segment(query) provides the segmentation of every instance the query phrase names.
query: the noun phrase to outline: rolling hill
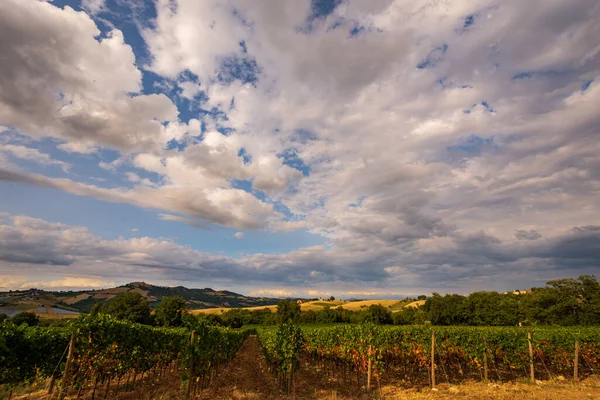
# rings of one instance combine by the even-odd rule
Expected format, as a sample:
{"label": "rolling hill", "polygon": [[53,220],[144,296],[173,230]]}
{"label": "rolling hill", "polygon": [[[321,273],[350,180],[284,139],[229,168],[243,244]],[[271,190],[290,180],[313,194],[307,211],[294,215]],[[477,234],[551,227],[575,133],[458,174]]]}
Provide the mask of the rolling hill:
{"label": "rolling hill", "polygon": [[[317,301],[313,301],[303,302],[301,305],[301,311],[307,311],[312,310],[317,311],[322,310],[327,307],[334,308],[341,307],[347,310],[354,311],[359,311],[373,305],[380,305],[389,308],[390,311],[394,312],[399,311],[405,307],[418,307],[425,303],[423,301],[401,300],[358,300],[352,301],[336,300],[332,301],[326,300],[319,300]],[[200,313],[211,314],[219,314],[225,312],[234,307],[216,307],[214,308],[197,309],[192,313],[196,314]],[[267,308],[272,311],[276,311],[276,305],[264,306],[242,307],[251,311]]]}
{"label": "rolling hill", "polygon": [[20,311],[33,311],[39,314],[59,314],[63,310],[87,313],[96,303],[108,301],[119,294],[131,291],[137,291],[148,300],[152,306],[157,305],[164,296],[181,296],[188,302],[188,306],[191,310],[222,307],[231,308],[269,306],[274,305],[281,300],[277,298],[255,297],[250,297],[228,291],[218,291],[210,288],[196,289],[186,288],[182,286],[172,287],[155,286],[144,282],[133,282],[122,286],[107,289],[74,291],[48,291],[36,289],[20,290],[0,293],[0,313],[13,314]]}
{"label": "rolling hill", "polygon": [[[0,292],[0,313],[4,313],[10,316],[22,311],[33,311],[42,318],[71,318],[80,313],[88,313],[96,303],[109,301],[116,296],[123,293],[133,291],[138,292],[148,300],[151,306],[156,306],[165,296],[181,296],[187,301],[188,307],[196,313],[221,313],[233,308],[244,308],[252,310],[267,308],[274,310],[281,298],[251,297],[224,290],[218,291],[210,288],[196,289],[181,286],[173,287],[158,286],[142,282],[133,282],[125,285],[113,288],[93,290],[69,291],[48,291],[37,289],[19,290],[8,292]],[[359,300],[349,301],[339,300],[329,301],[325,300],[309,301],[305,299],[294,298],[293,300],[302,300],[301,309],[305,311],[312,310],[318,311],[328,307],[341,307],[348,310],[358,311],[373,304],[379,304],[389,308],[392,312],[400,310],[410,302],[405,300]],[[416,302],[407,306],[420,306]]]}

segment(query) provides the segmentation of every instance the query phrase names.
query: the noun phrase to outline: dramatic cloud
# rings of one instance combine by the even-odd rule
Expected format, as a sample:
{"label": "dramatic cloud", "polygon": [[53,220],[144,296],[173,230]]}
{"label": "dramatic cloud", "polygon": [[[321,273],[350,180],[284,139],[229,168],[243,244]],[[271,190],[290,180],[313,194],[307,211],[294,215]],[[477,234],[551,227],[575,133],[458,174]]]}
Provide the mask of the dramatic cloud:
{"label": "dramatic cloud", "polygon": [[[416,254],[407,254],[365,250],[348,252],[316,246],[281,254],[252,254],[238,259],[202,252],[167,240],[144,237],[126,239],[104,240],[92,234],[84,227],[71,226],[23,216],[4,217],[0,228],[0,266],[5,273],[22,274],[24,269],[37,276],[38,286],[21,279],[18,286],[71,287],[86,275],[91,275],[88,281],[81,280],[83,287],[106,287],[102,282],[126,282],[140,276],[147,280],[200,283],[211,282],[216,285],[250,288],[261,283],[273,286],[253,291],[254,295],[285,297],[299,295],[312,296],[330,294],[358,297],[389,296],[402,293],[383,289],[400,284],[407,295],[439,286],[461,288],[455,282],[477,280],[499,287],[511,282],[515,273],[519,273],[523,283],[536,284],[538,275],[549,276],[565,266],[575,273],[589,273],[595,270],[594,262],[600,257],[600,227],[576,227],[563,235],[546,239],[541,243],[526,244],[516,241],[505,243],[496,238],[480,235],[454,238],[438,248]],[[40,275],[52,278],[45,281],[39,280]],[[68,275],[63,279],[55,276]]]}
{"label": "dramatic cloud", "polygon": [[[307,290],[389,294],[401,291],[523,288],[550,278],[593,272],[598,266],[598,228],[600,224],[600,43],[600,7],[595,0],[554,1],[406,1],[282,2],[166,0],[132,5],[132,36],[104,1],[84,1],[83,12],[45,2],[8,0],[0,6],[0,125],[8,127],[1,132],[0,179],[6,187],[23,184],[157,210],[156,222],[194,228],[200,233],[227,228],[228,257],[147,238],[102,241],[112,251],[97,259],[116,270],[119,264],[132,273],[141,267],[175,281],[186,274],[236,285],[251,281],[264,290]],[[38,238],[42,244],[33,252],[16,219],[4,229],[16,238],[0,255],[7,262],[91,271],[89,256],[63,250],[58,239]],[[319,245],[299,243],[280,251],[251,252],[245,245],[266,241],[267,235],[295,231],[320,238]],[[105,180],[99,187],[80,177],[99,169]],[[62,229],[51,225],[38,234],[56,235]],[[135,239],[162,251],[148,254]],[[202,238],[193,243],[206,250]],[[29,139],[18,143],[16,134]]]}

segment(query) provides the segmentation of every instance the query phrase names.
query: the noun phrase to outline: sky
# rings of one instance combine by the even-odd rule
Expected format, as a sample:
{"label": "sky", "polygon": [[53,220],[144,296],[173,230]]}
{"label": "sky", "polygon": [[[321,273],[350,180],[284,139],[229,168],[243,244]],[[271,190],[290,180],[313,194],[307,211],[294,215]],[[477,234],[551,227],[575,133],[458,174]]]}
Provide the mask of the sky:
{"label": "sky", "polygon": [[0,4],[0,289],[36,288],[59,289],[111,287],[133,281],[231,290],[249,295],[314,297],[321,296],[385,298],[423,294],[522,289],[545,284],[548,280],[600,272],[600,3],[596,0],[370,0],[255,1],[229,0],[3,0]]}

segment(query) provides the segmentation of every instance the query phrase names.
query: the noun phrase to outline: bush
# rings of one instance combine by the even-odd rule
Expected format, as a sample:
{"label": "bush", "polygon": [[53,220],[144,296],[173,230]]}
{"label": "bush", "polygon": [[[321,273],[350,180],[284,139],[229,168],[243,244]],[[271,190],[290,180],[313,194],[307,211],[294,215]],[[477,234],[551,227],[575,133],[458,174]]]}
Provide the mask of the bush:
{"label": "bush", "polygon": [[39,318],[35,313],[31,312],[22,312],[18,314],[17,314],[11,318],[11,320],[15,325],[19,326],[24,323],[28,325],[29,326],[35,326],[39,324]]}

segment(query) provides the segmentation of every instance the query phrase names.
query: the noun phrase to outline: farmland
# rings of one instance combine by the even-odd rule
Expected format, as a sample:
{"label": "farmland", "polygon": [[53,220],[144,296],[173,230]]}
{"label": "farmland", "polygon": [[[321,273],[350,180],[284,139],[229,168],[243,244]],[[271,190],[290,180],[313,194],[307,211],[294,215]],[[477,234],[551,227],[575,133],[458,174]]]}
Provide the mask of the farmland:
{"label": "farmland", "polygon": [[[302,311],[320,311],[326,308],[333,308],[340,307],[346,310],[353,311],[360,311],[372,305],[381,305],[393,311],[397,311],[406,306],[410,307],[423,302],[417,302],[401,300],[371,300],[351,301],[335,300],[331,301],[327,300],[316,300],[318,301],[305,302],[301,303],[300,307]],[[233,309],[231,308],[218,307],[220,308],[210,308],[195,310],[192,312],[195,314],[220,314]],[[277,308],[276,304],[271,306],[267,306],[245,307],[241,309],[252,311],[268,309],[274,312]]]}
{"label": "farmland", "polygon": [[[455,390],[467,392],[469,386],[477,385],[486,390],[508,386],[544,395],[544,386],[561,393],[582,393],[600,395],[594,374],[600,366],[600,328],[508,327],[459,327],[347,325],[329,326],[301,326],[289,324],[233,330],[200,323],[184,328],[156,328],[119,321],[108,316],[80,318],[69,328],[12,327],[4,324],[0,330],[0,374],[5,393],[16,386],[16,393],[26,393],[29,386],[37,388],[32,398],[46,396],[50,386],[56,385],[55,392],[68,387],[69,396],[91,398],[109,393],[130,398],[149,382],[154,382],[153,390],[164,389],[173,398],[218,398],[231,398],[234,391],[262,390],[266,398],[285,398],[286,392],[297,393],[299,398],[326,398],[338,390],[341,398],[367,398],[377,392],[391,398],[405,392],[420,395],[451,395]],[[65,353],[74,336],[75,342],[68,369]],[[533,372],[535,385],[528,384]],[[236,386],[232,387],[231,379],[238,379]]]}

